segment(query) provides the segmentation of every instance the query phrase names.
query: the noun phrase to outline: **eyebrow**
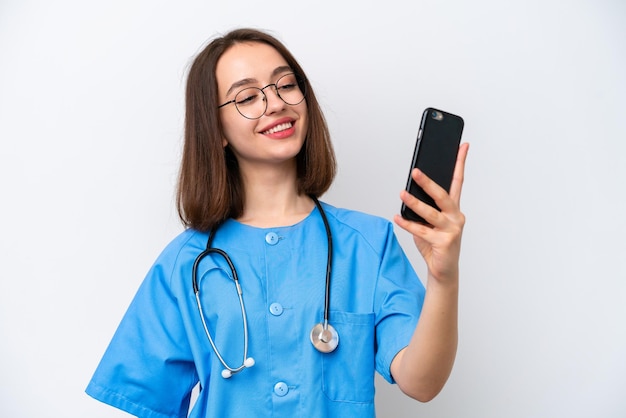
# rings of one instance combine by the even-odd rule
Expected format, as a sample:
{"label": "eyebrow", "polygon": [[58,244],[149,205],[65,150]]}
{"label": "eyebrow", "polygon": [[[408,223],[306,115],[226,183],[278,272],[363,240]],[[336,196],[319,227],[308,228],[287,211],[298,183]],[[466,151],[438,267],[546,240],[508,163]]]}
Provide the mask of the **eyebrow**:
{"label": "eyebrow", "polygon": [[[228,96],[235,90],[239,88],[259,81],[254,78],[244,78],[232,84],[226,92],[226,96]],[[271,74],[272,78],[276,76],[285,72],[292,72],[291,66],[285,65],[284,66],[280,66],[274,69]]]}

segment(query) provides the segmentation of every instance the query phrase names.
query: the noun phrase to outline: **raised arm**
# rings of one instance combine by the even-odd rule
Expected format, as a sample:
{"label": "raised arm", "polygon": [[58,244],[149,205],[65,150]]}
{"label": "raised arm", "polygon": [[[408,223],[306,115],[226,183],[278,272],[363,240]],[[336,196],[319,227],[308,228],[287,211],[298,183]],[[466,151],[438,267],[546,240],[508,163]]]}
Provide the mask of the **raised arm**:
{"label": "raised arm", "polygon": [[413,235],[414,243],[425,260],[428,270],[425,299],[419,321],[409,345],[399,352],[392,362],[391,373],[401,390],[409,396],[423,402],[433,399],[442,389],[449,377],[455,360],[458,340],[458,303],[459,281],[459,260],[462,234],[466,218],[460,210],[460,201],[465,165],[469,144],[460,145],[453,179],[449,194],[425,175],[417,170],[412,173],[413,178],[435,201],[441,212],[418,200],[405,191],[401,192],[401,199],[410,208],[429,222],[433,227],[406,220],[397,214],[394,219],[395,223]]}

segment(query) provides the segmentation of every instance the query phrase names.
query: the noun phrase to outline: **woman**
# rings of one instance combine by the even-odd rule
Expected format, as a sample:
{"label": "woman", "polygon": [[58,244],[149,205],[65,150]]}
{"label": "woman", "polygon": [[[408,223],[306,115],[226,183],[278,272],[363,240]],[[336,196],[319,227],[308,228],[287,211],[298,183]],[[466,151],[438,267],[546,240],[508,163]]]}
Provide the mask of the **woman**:
{"label": "woman", "polygon": [[378,217],[335,207],[316,200],[329,188],[335,173],[335,160],[326,124],[307,77],[291,53],[275,38],[258,30],[238,29],[212,41],[195,59],[188,76],[184,149],[178,189],[178,210],[187,229],[168,245],[152,267],[131,304],[88,387],[89,395],[142,418],[187,417],[192,389],[199,384],[199,395],[190,413],[191,417],[263,416],[358,417],[374,416],[374,371],[412,397],[427,402],[441,390],[451,371],[457,347],[458,264],[464,217],[458,208],[468,144],[460,146],[454,181],[449,194],[419,172],[412,173],[416,182],[436,200],[441,213],[402,191],[401,200],[433,226],[426,226],[395,216],[396,224],[411,233],[429,268],[426,290],[397,242],[391,223]]}

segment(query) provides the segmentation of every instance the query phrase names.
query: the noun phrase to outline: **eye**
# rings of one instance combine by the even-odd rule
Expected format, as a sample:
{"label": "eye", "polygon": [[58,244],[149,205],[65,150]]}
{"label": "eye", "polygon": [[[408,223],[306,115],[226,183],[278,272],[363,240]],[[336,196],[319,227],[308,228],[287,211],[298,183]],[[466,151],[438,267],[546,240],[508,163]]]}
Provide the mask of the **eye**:
{"label": "eye", "polygon": [[248,88],[241,91],[237,94],[235,98],[235,102],[237,106],[244,106],[248,105],[253,104],[259,100],[263,93],[259,89],[253,88]]}
{"label": "eye", "polygon": [[282,76],[277,82],[277,89],[281,90],[282,91],[289,91],[291,90],[299,87],[297,81],[297,80],[294,74],[289,74]]}
{"label": "eye", "polygon": [[295,83],[290,83],[282,84],[277,87],[280,91],[289,91],[293,89],[298,87],[298,85],[294,82]]}

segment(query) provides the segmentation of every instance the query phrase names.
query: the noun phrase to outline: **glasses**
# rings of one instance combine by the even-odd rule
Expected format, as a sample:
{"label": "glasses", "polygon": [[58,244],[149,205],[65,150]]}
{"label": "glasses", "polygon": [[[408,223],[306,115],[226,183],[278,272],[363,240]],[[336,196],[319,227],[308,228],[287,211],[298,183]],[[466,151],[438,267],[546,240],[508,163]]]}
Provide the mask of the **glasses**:
{"label": "glasses", "polygon": [[252,87],[244,88],[236,94],[234,99],[218,106],[219,109],[234,102],[237,111],[243,116],[248,119],[259,119],[264,115],[267,109],[267,97],[264,91],[269,87],[273,87],[276,94],[283,102],[289,105],[296,105],[301,103],[304,99],[306,92],[304,80],[300,77],[293,73],[289,73],[280,77],[277,81],[262,88]]}

